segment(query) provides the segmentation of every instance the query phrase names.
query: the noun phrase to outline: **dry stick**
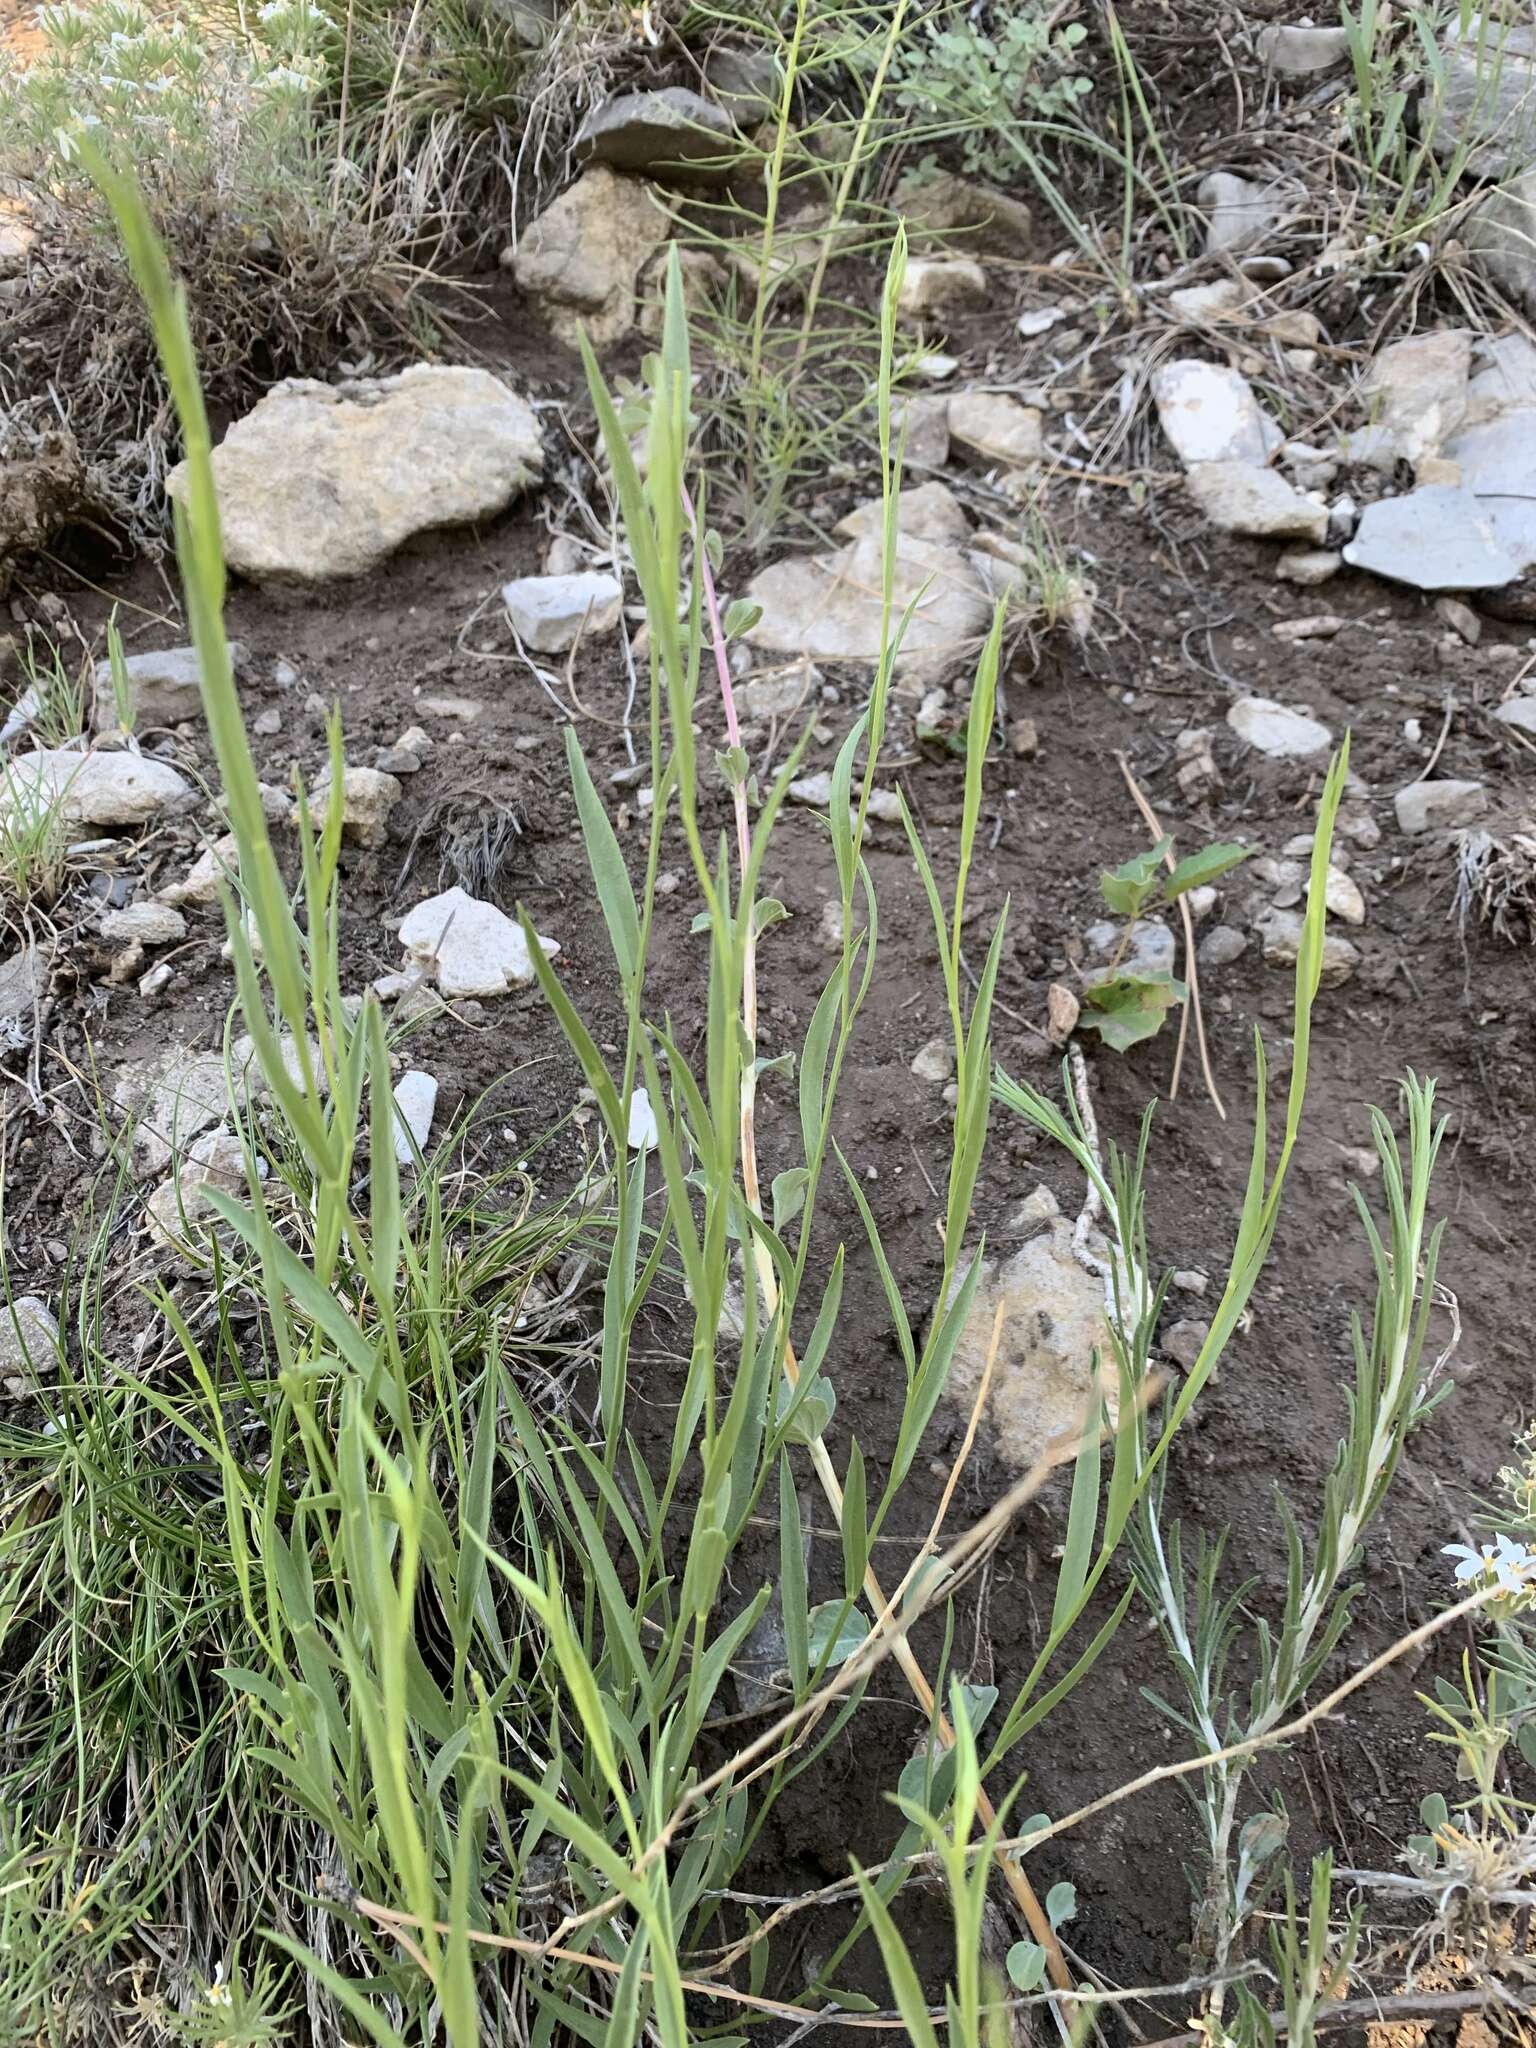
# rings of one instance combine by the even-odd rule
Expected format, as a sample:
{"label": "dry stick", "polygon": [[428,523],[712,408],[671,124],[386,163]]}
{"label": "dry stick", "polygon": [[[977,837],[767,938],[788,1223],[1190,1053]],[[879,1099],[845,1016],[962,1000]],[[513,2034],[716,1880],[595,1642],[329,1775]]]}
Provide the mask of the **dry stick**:
{"label": "dry stick", "polygon": [[[1019,1863],[1011,1857],[1000,1859],[1003,1875],[1034,1940],[1045,1950],[1052,1983],[1059,1989],[1069,1989],[1073,1982],[1051,1921]],[[740,733],[725,641],[708,553],[699,535],[696,546],[730,747],[740,746]],[[953,1748],[956,1735],[904,1633],[893,1640],[893,1651],[913,1693],[944,1749]],[[763,1214],[755,1144],[755,1071],[749,1062],[742,1072],[740,1124],[743,1188],[750,1210],[760,1219]],[[754,921],[748,917],[745,931],[742,985],[743,1028],[748,1045],[755,1047],[757,1035],[757,995]],[[841,1531],[844,1519],[844,1492],[824,1442],[818,1437],[809,1446],[813,1465]],[[766,1247],[754,1233],[753,1249],[758,1278],[770,1319],[779,1305],[778,1276]],[[745,784],[738,778],[733,792],[740,866],[745,879],[750,860],[750,832]],[[890,1608],[872,1564],[867,1564],[863,1580],[864,1593],[877,1613]],[[786,1327],[781,1363],[791,1389],[800,1379],[793,1345]],[[990,1827],[997,1814],[984,1787],[978,1790],[977,1813],[983,1829]],[[697,524],[687,487],[680,485],[684,513],[692,526]]]}
{"label": "dry stick", "polygon": [[[1226,1121],[1226,1112],[1218,1091],[1210,1063],[1200,999],[1193,922],[1186,893],[1179,896],[1178,903],[1185,941],[1189,1002],[1182,1019],[1169,1098],[1177,1095],[1186,1037],[1189,1009],[1193,1010],[1203,1076],[1212,1102],[1222,1120]],[[1125,754],[1119,751],[1116,757],[1131,794],[1156,846],[1166,836],[1155,813],[1138,785]],[[1176,864],[1171,848],[1165,856],[1166,867],[1172,872]]]}

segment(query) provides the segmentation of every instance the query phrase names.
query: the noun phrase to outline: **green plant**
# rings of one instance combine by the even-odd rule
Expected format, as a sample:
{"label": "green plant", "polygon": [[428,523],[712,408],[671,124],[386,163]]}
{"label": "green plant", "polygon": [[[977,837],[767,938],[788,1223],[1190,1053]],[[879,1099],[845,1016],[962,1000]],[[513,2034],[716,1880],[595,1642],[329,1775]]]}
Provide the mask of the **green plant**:
{"label": "green plant", "polygon": [[47,910],[62,892],[69,869],[68,850],[70,835],[62,793],[49,777],[7,767],[0,769],[0,908],[5,924],[23,933],[29,929],[29,912]]}
{"label": "green plant", "polygon": [[[1459,207],[1459,188],[1473,153],[1473,123],[1447,148],[1440,129],[1448,63],[1440,39],[1453,20],[1465,35],[1472,17],[1471,0],[1416,10],[1399,24],[1381,0],[1361,0],[1358,10],[1341,4],[1340,21],[1346,32],[1353,89],[1343,108],[1343,160],[1350,168],[1359,193],[1363,228],[1378,262],[1389,264]],[[1485,33],[1479,40],[1477,63],[1489,95],[1495,95],[1503,57],[1503,36],[1490,48]]]}
{"label": "green plant", "polygon": [[32,287],[0,309],[0,401],[11,406],[54,390],[63,394],[68,425],[115,510],[133,526],[160,522],[170,416],[152,339],[106,209],[84,167],[76,137],[103,136],[139,181],[157,231],[189,282],[189,312],[209,391],[234,404],[274,376],[331,367],[336,353],[402,335],[420,272],[416,249],[425,218],[398,184],[384,206],[371,188],[371,165],[342,160],[325,113],[324,18],[305,0],[277,0],[258,11],[191,15],[146,9],[133,0],[88,0],[41,9],[42,48],[31,63],[0,75],[0,189],[16,198],[37,241]]}
{"label": "green plant", "polygon": [[1109,910],[1127,921],[1108,967],[1090,982],[1084,994],[1081,1027],[1097,1032],[1106,1044],[1120,1052],[1160,1031],[1170,1007],[1187,1000],[1186,986],[1167,972],[1123,968],[1121,964],[1133,938],[1135,922],[1145,911],[1171,905],[1192,889],[1209,885],[1247,859],[1249,849],[1233,843],[1216,842],[1174,863],[1172,837],[1165,838],[1101,878],[1100,888]]}
{"label": "green plant", "polygon": [[1094,82],[1075,68],[1088,32],[1080,21],[1058,22],[1060,10],[1040,0],[998,18],[989,30],[960,8],[942,8],[927,15],[903,42],[893,71],[892,90],[896,103],[924,127],[940,120],[956,124],[962,160],[967,172],[1000,182],[1017,167],[1004,132],[1025,123],[1068,121]]}
{"label": "green plant", "polygon": [[27,696],[33,709],[28,728],[42,746],[60,747],[78,739],[86,727],[86,700],[90,665],[72,672],[65,662],[61,647],[50,642],[42,654],[35,643],[29,643],[24,656],[24,670],[27,677]]}

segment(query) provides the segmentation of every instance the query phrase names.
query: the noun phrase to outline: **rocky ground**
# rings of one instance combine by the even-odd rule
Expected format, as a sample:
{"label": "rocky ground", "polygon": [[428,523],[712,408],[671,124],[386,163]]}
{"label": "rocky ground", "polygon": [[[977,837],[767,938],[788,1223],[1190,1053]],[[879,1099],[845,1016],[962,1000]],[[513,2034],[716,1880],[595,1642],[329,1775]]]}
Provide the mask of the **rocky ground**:
{"label": "rocky ground", "polygon": [[[1171,1371],[1192,1360],[1233,1233],[1252,1125],[1254,1028],[1282,1073],[1313,807],[1331,747],[1350,737],[1308,1119],[1273,1263],[1174,1472],[1178,1507],[1231,1537],[1235,1571],[1280,1569],[1270,1482],[1306,1511],[1342,1426],[1350,1309],[1368,1305],[1369,1264],[1347,1183],[1373,1190],[1368,1106],[1391,1107],[1404,1068],[1435,1074],[1452,1127],[1438,1182],[1456,1323],[1455,1394],[1415,1442],[1372,1559],[1349,1655],[1363,1660],[1442,1601],[1443,1560],[1530,1407],[1526,1287],[1536,1082],[1532,1021],[1536,702],[1536,348],[1507,307],[1427,288],[1384,337],[1350,237],[1320,233],[1299,192],[1238,152],[1200,186],[1204,247],[1120,311],[1049,222],[966,186],[953,201],[982,224],[963,254],[917,245],[902,317],[933,349],[908,397],[896,599],[917,598],[880,785],[904,789],[944,873],[953,865],[961,797],[954,741],[994,599],[1018,594],[973,896],[972,960],[1009,906],[996,1035],[1002,1066],[1057,1091],[1062,996],[1080,1002],[1116,947],[1098,877],[1148,844],[1133,784],[1182,852],[1238,840],[1252,857],[1195,900],[1196,959],[1220,1114],[1190,1049],[1173,1097],[1174,1029],[1121,1055],[1082,1039],[1104,1134],[1125,1144],[1153,1096],[1152,1252],[1175,1273],[1161,1341]],[[583,1014],[616,1034],[620,1013],[565,773],[560,728],[573,717],[626,847],[643,854],[635,584],[603,518],[576,328],[632,364],[666,228],[642,174],[676,147],[678,99],[652,96],[591,122],[587,169],[508,252],[509,296],[476,365],[277,390],[227,430],[218,454],[242,701],[275,828],[289,831],[295,778],[324,779],[327,712],[338,705],[348,754],[342,944],[353,991],[376,985],[410,1031],[401,1110],[422,1147],[452,1136],[470,1166],[570,1185],[584,1155],[579,1077],[537,992],[511,905],[524,901]],[[199,1186],[229,1174],[217,1053],[232,992],[216,885],[228,857],[177,590],[159,561],[117,566],[72,534],[16,561],[4,653],[8,802],[57,794],[73,825],[68,884],[50,907],[16,919],[0,969],[6,1261],[19,1321],[46,1332],[83,1212],[110,1235],[118,1285],[196,1289],[183,1257]],[[825,773],[864,700],[878,627],[878,518],[856,462],[807,506],[819,544],[772,560],[728,554],[723,580],[764,607],[740,662],[746,745],[762,774],[808,722],[811,752],[763,882],[791,916],[764,944],[764,1052],[796,1046],[824,977],[829,909]],[[927,910],[900,827],[879,807],[867,852],[882,911],[882,970],[842,1098],[840,1134],[914,1294],[934,1280],[946,1125],[943,998]],[[1064,1248],[1082,1196],[1064,1162],[999,1113],[976,1210],[1027,1338],[1003,1360],[967,1505],[982,1507],[1082,1387],[1083,1274]],[[1297,1761],[1312,1810],[1293,1819],[1361,1864],[1392,1862],[1422,1787],[1421,1668],[1376,1686]],[[1184,1928],[1177,1797],[1126,1806],[1075,1852],[1079,1947],[1131,1980],[1164,1979]],[[1035,1773],[1036,1803],[1057,1812],[1166,1752],[1134,1688],[1163,1682],[1156,1642],[1129,1641],[1069,1704]],[[1061,1527],[1051,1503],[1016,1528],[976,1592],[972,1676],[1018,1678],[1049,1607],[1036,1579]],[[785,1810],[763,1854],[785,1891],[842,1873],[849,1841],[884,1839],[883,1771],[849,1753],[839,1794]],[[867,1347],[840,1367],[840,1398],[876,1450],[890,1421],[895,1354],[876,1274],[856,1260],[850,1284]],[[686,1044],[702,1026],[702,951],[678,846],[662,886],[657,1000]],[[1338,86],[1338,41],[1269,44],[1288,119]],[[29,685],[22,654],[56,644],[91,676],[76,734]],[[1138,925],[1133,960],[1187,972],[1177,919]],[[794,1110],[769,1087],[760,1125],[767,1172]],[[103,655],[113,609],[124,637],[131,717]],[[829,1187],[826,1228],[860,1241],[853,1207]],[[120,1179],[101,1131],[138,1120]],[[1041,520],[1054,535],[1052,601],[1041,608]],[[935,1472],[948,1471],[959,1414],[935,1427]],[[728,117],[703,101],[680,109],[709,135]],[[911,1718],[892,1704],[891,1756],[905,1755]]]}

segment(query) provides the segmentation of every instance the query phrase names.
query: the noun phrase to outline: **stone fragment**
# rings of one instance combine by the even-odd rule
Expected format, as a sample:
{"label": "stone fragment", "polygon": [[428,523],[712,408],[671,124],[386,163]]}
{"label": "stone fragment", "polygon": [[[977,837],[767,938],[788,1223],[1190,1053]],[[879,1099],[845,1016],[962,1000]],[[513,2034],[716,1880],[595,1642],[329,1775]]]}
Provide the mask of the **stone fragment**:
{"label": "stone fragment", "polygon": [[185,1151],[193,1139],[230,1113],[230,1090],[221,1053],[175,1043],[159,1053],[125,1066],[119,1073],[113,1089],[113,1104],[132,1124],[133,1169],[139,1177],[162,1174],[175,1156]]}
{"label": "stone fragment", "polygon": [[205,849],[182,880],[165,885],[157,891],[157,901],[177,907],[188,905],[200,907],[218,902],[221,887],[238,876],[238,844],[232,835],[227,835]]}
{"label": "stone fragment", "polygon": [[1196,359],[1183,359],[1161,366],[1152,376],[1151,387],[1163,430],[1185,464],[1236,461],[1262,465],[1284,438],[1278,425],[1264,413],[1246,379],[1233,369]]}
{"label": "stone fragment", "polygon": [[1251,303],[1254,293],[1247,281],[1240,278],[1220,278],[1209,283],[1177,289],[1169,293],[1169,307],[1183,322],[1198,326],[1219,324],[1241,314]]}
{"label": "stone fragment", "polygon": [[1308,77],[1346,61],[1349,53],[1348,31],[1342,26],[1323,27],[1271,24],[1260,30],[1254,41],[1259,57],[1276,73],[1289,77]]}
{"label": "stone fragment", "polygon": [[[1536,735],[1536,696],[1517,696],[1498,706],[1491,714],[1496,721],[1524,732]],[[0,1007],[0,1023],[3,1023],[3,1007]]]}
{"label": "stone fragment", "polygon": [[989,296],[986,275],[979,261],[961,258],[913,258],[908,263],[898,298],[898,313],[910,322],[942,321],[985,309]]}
{"label": "stone fragment", "polygon": [[993,260],[1024,260],[1031,254],[1035,238],[1032,212],[1023,202],[991,188],[946,172],[915,171],[905,173],[896,186],[891,205],[904,221],[911,246],[921,249],[934,243]]}
{"label": "stone fragment", "polygon": [[396,1159],[403,1168],[412,1168],[418,1155],[425,1155],[431,1132],[439,1086],[437,1079],[426,1071],[413,1069],[403,1073],[392,1089],[395,1117],[393,1136]]}
{"label": "stone fragment", "polygon": [[588,114],[577,133],[573,150],[577,160],[605,165],[617,171],[717,171],[741,150],[730,115],[721,107],[686,88],[673,86],[615,96]]}
{"label": "stone fragment", "polygon": [[1461,428],[1447,444],[1446,453],[1458,464],[1465,489],[1475,498],[1498,543],[1523,572],[1536,563],[1536,419],[1536,404],[1506,407],[1491,418]]}
{"label": "stone fragment", "polygon": [[[215,1129],[198,1136],[164,1182],[152,1192],[146,1203],[146,1220],[152,1240],[180,1263],[196,1265],[207,1253],[207,1240],[218,1221],[216,1208],[207,1196],[212,1188],[237,1198],[247,1191],[245,1157],[240,1139],[226,1129]],[[263,1161],[257,1169],[265,1178]]]}
{"label": "stone fragment", "polygon": [[[342,832],[344,842],[363,848],[378,848],[387,842],[389,817],[403,794],[401,784],[394,776],[379,769],[361,766],[348,766],[343,769]],[[317,777],[312,790],[312,813],[319,819],[329,802],[331,784],[329,763]]]}
{"label": "stone fragment", "polygon": [[1230,925],[1218,924],[1202,937],[1197,950],[1198,963],[1203,968],[1218,968],[1234,963],[1248,947],[1246,933]]}
{"label": "stone fragment", "polygon": [[[447,999],[496,995],[535,979],[535,971],[522,928],[496,906],[473,897],[457,885],[415,906],[401,921],[398,936],[408,959],[434,977],[440,993]],[[559,944],[540,935],[539,942],[547,957],[559,954]]]}
{"label": "stone fragment", "polygon": [[1120,923],[1104,919],[1089,927],[1084,936],[1089,953],[1105,963],[1086,972],[1084,981],[1089,988],[1121,972],[1152,976],[1171,973],[1176,963],[1177,943],[1171,927],[1159,918],[1135,919],[1127,934]]}
{"label": "stone fragment", "polygon": [[1298,643],[1332,639],[1339,633],[1347,622],[1342,616],[1331,614],[1315,614],[1294,619],[1276,622],[1271,629],[1275,637],[1285,642]]}
{"label": "stone fragment", "polygon": [[1438,452],[1463,419],[1467,408],[1472,336],[1467,329],[1438,329],[1394,343],[1382,350],[1371,364],[1361,387],[1371,426],[1387,438],[1396,456],[1414,466]]}
{"label": "stone fragment", "polygon": [[1053,1192],[1043,1184],[1039,1184],[1012,1211],[1004,1227],[1005,1234],[1012,1237],[1032,1236],[1055,1221],[1060,1215],[1059,1205]]}
{"label": "stone fragment", "polygon": [[1333,741],[1328,728],[1316,719],[1271,700],[1257,697],[1237,699],[1227,713],[1227,723],[1247,744],[1274,758],[1303,758],[1326,750]]}
{"label": "stone fragment", "polygon": [[1487,810],[1487,792],[1483,783],[1475,780],[1446,779],[1438,781],[1416,781],[1399,790],[1394,797],[1394,806],[1399,827],[1405,834],[1415,836],[1432,831],[1450,830],[1474,823]]}
{"label": "stone fragment", "polygon": [[1333,549],[1296,549],[1285,550],[1276,566],[1277,579],[1305,587],[1315,587],[1333,578],[1343,566],[1343,556]]}
{"label": "stone fragment", "polygon": [[502,599],[517,635],[528,646],[537,652],[558,653],[569,651],[579,640],[608,633],[620,622],[623,600],[622,584],[610,574],[589,571],[562,575],[529,577],[513,580],[502,586]]}
{"label": "stone fragment", "polygon": [[177,909],[153,899],[143,899],[122,908],[109,910],[102,918],[100,930],[107,941],[143,947],[176,943],[186,936],[186,920]]}
{"label": "stone fragment", "polygon": [[1430,69],[1428,87],[1419,111],[1419,131],[1443,159],[1465,149],[1466,170],[1485,178],[1502,178],[1525,169],[1536,156],[1536,22],[1519,20],[1515,9],[1506,17],[1499,5],[1488,5],[1461,18],[1454,11],[1441,36],[1441,63]]}
{"label": "stone fragment", "polygon": [[[1331,863],[1327,872],[1325,888],[1325,901],[1327,912],[1354,926],[1363,926],[1366,916],[1366,907],[1362,893],[1352,876],[1337,864]],[[1309,878],[1307,885],[1307,895],[1311,894]]]}
{"label": "stone fragment", "polygon": [[711,94],[742,129],[754,127],[777,111],[783,92],[783,69],[775,52],[759,43],[726,41],[714,43],[703,58],[703,77]]}
{"label": "stone fragment", "polygon": [[603,347],[620,339],[636,325],[637,282],[648,257],[670,234],[671,222],[647,184],[622,177],[604,165],[592,165],[524,231],[515,249],[502,252],[502,265],[510,269],[520,289],[538,301],[555,337],[574,347],[584,333],[594,347]]}
{"label": "stone fragment", "polygon": [[64,823],[94,826],[134,826],[148,824],[195,801],[194,789],[170,764],[129,750],[82,753],[69,749],[40,749],[15,757],[0,774],[0,809],[19,809],[28,812],[57,803]]}
{"label": "stone fragment", "polygon": [[1429,592],[1497,588],[1514,581],[1523,567],[1501,539],[1489,506],[1469,490],[1428,485],[1398,497],[1380,499],[1364,507],[1354,538],[1342,549],[1347,564]]}
{"label": "stone fragment", "polygon": [[1517,309],[1536,318],[1536,164],[1486,195],[1462,226],[1461,237],[1472,260]]}
{"label": "stone fragment", "polygon": [[1236,254],[1253,249],[1271,234],[1285,214],[1288,199],[1283,186],[1274,181],[1261,184],[1223,170],[1207,174],[1198,188],[1197,201],[1208,217],[1207,252]]}
{"label": "stone fragment", "polygon": [[928,1040],[911,1061],[911,1072],[921,1080],[942,1086],[953,1077],[955,1063],[953,1041],[949,1038],[941,1035]]}
{"label": "stone fragment", "polygon": [[7,957],[0,959],[0,1050],[19,1050],[31,1042],[36,1014],[48,992],[52,960],[49,949],[35,941],[29,941]]}
{"label": "stone fragment", "polygon": [[[128,704],[133,729],[167,726],[202,718],[199,658],[194,647],[177,647],[158,652],[133,654],[125,658]],[[94,731],[115,730],[121,722],[109,660],[95,663],[90,720]],[[237,677],[250,666],[248,650],[239,641],[230,643],[229,652]]]}
{"label": "stone fragment", "polygon": [[1163,1332],[1161,1347],[1165,1355],[1186,1372],[1193,1371],[1210,1333],[1210,1323],[1204,1320],[1187,1318],[1176,1321]]}
{"label": "stone fragment", "polygon": [[[310,584],[367,575],[411,535],[495,516],[542,473],[542,436],[532,408],[486,369],[419,363],[392,376],[351,380],[332,385],[296,378],[279,383],[230,428],[212,455],[226,561],[232,570],[254,579]],[[169,478],[170,494],[184,502],[188,485],[184,463]]]}
{"label": "stone fragment", "polygon": [[25,1294],[10,1300],[0,1297],[0,1389],[15,1402],[33,1397],[41,1387],[57,1377],[61,1350],[59,1324],[45,1302],[37,1295]]}
{"label": "stone fragment", "polygon": [[1221,460],[1192,463],[1185,474],[1189,493],[1210,523],[1222,531],[1258,538],[1302,539],[1317,544],[1326,538],[1328,518],[1326,506],[1295,491],[1275,470],[1244,460]]}
{"label": "stone fragment", "polygon": [[[1303,917],[1294,909],[1270,908],[1254,923],[1262,939],[1264,959],[1268,964],[1283,967],[1294,966],[1299,954],[1304,925]],[[1323,941],[1320,981],[1323,987],[1338,987],[1354,976],[1361,955],[1352,942],[1328,932]]]}
{"label": "stone fragment", "polygon": [[1044,451],[1041,412],[1008,394],[977,392],[956,393],[948,404],[948,423],[951,439],[985,462],[1001,464],[1010,468],[1021,468],[1038,461]]}
{"label": "stone fragment", "polygon": [[1103,1280],[1085,1271],[1074,1254],[1072,1225],[1060,1217],[1032,1235],[1006,1261],[982,1260],[972,1306],[956,1345],[948,1383],[949,1393],[963,1414],[973,1405],[992,1344],[994,1321],[1000,1304],[1003,1320],[985,1412],[1001,1455],[1015,1472],[1026,1472],[1048,1447],[1075,1439],[1083,1429],[1096,1389],[1093,1360],[1099,1359],[1098,1390],[1113,1391],[1114,1355]]}
{"label": "stone fragment", "polygon": [[893,403],[892,414],[893,433],[900,433],[903,465],[906,469],[939,470],[948,462],[950,452],[949,401],[941,396],[915,395]]}

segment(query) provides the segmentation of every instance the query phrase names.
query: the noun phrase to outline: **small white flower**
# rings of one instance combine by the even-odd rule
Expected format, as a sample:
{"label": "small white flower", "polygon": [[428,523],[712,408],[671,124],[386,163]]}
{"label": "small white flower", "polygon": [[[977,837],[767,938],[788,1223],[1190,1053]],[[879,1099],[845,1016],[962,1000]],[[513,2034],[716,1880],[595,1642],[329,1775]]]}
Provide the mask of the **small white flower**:
{"label": "small white flower", "polygon": [[1536,1572],[1536,1555],[1504,1534],[1498,1534],[1492,1544],[1485,1544],[1475,1548],[1464,1544],[1444,1545],[1442,1554],[1460,1559],[1455,1568],[1455,1579],[1463,1584],[1490,1574],[1494,1578],[1500,1590],[1509,1594],[1518,1594],[1529,1590],[1532,1574]]}

